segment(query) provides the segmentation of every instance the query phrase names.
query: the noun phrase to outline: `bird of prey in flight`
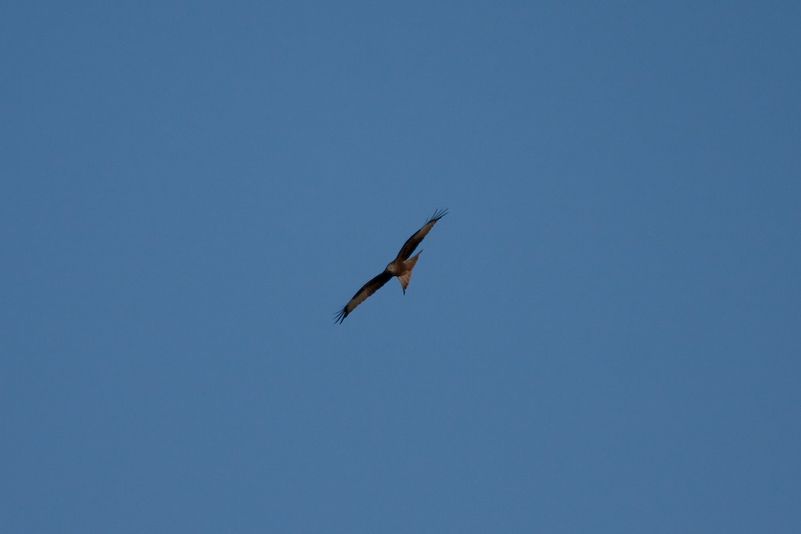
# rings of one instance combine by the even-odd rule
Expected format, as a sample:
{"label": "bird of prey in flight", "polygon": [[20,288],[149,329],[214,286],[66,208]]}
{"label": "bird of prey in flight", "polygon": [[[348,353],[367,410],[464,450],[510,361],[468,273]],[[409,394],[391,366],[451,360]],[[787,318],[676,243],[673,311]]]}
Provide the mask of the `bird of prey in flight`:
{"label": "bird of prey in flight", "polygon": [[404,294],[409,282],[412,270],[422,250],[412,257],[409,257],[418,245],[422,241],[438,220],[447,214],[447,209],[436,211],[432,217],[416,232],[406,241],[395,259],[387,265],[384,271],[365,284],[335,316],[335,321],[341,324],[348,315],[361,303],[381,287],[393,277],[397,277],[401,284]]}

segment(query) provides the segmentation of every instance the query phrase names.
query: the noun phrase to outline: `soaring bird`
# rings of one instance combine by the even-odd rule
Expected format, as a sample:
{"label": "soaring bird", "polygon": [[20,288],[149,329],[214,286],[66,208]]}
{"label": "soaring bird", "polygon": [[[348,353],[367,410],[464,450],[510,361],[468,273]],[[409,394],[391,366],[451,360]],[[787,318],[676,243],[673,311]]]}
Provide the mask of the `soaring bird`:
{"label": "soaring bird", "polygon": [[438,220],[447,214],[447,209],[436,211],[428,221],[406,241],[395,259],[387,265],[384,271],[365,284],[335,316],[335,323],[342,323],[347,316],[361,303],[386,283],[394,276],[400,281],[404,294],[409,282],[412,270],[416,263],[419,255],[422,250],[412,257],[409,257],[418,245],[422,241]]}

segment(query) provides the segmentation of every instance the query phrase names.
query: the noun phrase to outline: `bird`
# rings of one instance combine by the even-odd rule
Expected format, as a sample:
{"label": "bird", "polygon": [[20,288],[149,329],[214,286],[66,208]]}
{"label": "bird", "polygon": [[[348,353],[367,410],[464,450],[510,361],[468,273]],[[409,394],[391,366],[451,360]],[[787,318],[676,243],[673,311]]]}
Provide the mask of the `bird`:
{"label": "bird", "polygon": [[422,250],[410,258],[412,253],[437,222],[448,213],[446,208],[435,212],[424,225],[407,240],[394,260],[387,265],[383,272],[366,283],[335,316],[335,323],[341,324],[344,320],[354,309],[393,277],[397,277],[401,285],[404,295],[408,285],[412,271]]}

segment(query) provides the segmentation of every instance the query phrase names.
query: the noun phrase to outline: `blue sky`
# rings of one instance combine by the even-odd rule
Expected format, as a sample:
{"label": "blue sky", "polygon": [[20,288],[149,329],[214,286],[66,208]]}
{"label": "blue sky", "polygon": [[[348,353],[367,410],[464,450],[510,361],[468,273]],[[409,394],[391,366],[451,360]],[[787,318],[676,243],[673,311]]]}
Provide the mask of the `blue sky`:
{"label": "blue sky", "polygon": [[[0,6],[0,449],[0,516],[7,532],[792,532],[801,530],[801,129],[801,8],[795,2],[403,2],[238,2],[31,2]],[[427,236],[406,296],[392,280],[337,326],[332,317],[364,282],[377,274],[437,207],[451,211]]]}

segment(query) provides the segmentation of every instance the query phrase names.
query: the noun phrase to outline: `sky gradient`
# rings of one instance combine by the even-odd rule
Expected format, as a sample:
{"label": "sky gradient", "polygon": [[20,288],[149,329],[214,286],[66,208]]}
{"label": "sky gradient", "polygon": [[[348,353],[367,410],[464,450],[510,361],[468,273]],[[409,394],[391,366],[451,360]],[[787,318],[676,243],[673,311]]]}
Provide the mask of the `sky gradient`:
{"label": "sky gradient", "polygon": [[[4,532],[366,532],[724,533],[801,531],[801,5],[793,2],[503,2],[134,2],[6,2],[0,9],[0,516]],[[437,207],[450,210],[426,238],[406,295],[394,279],[335,326],[334,315],[366,281],[378,274]]]}

